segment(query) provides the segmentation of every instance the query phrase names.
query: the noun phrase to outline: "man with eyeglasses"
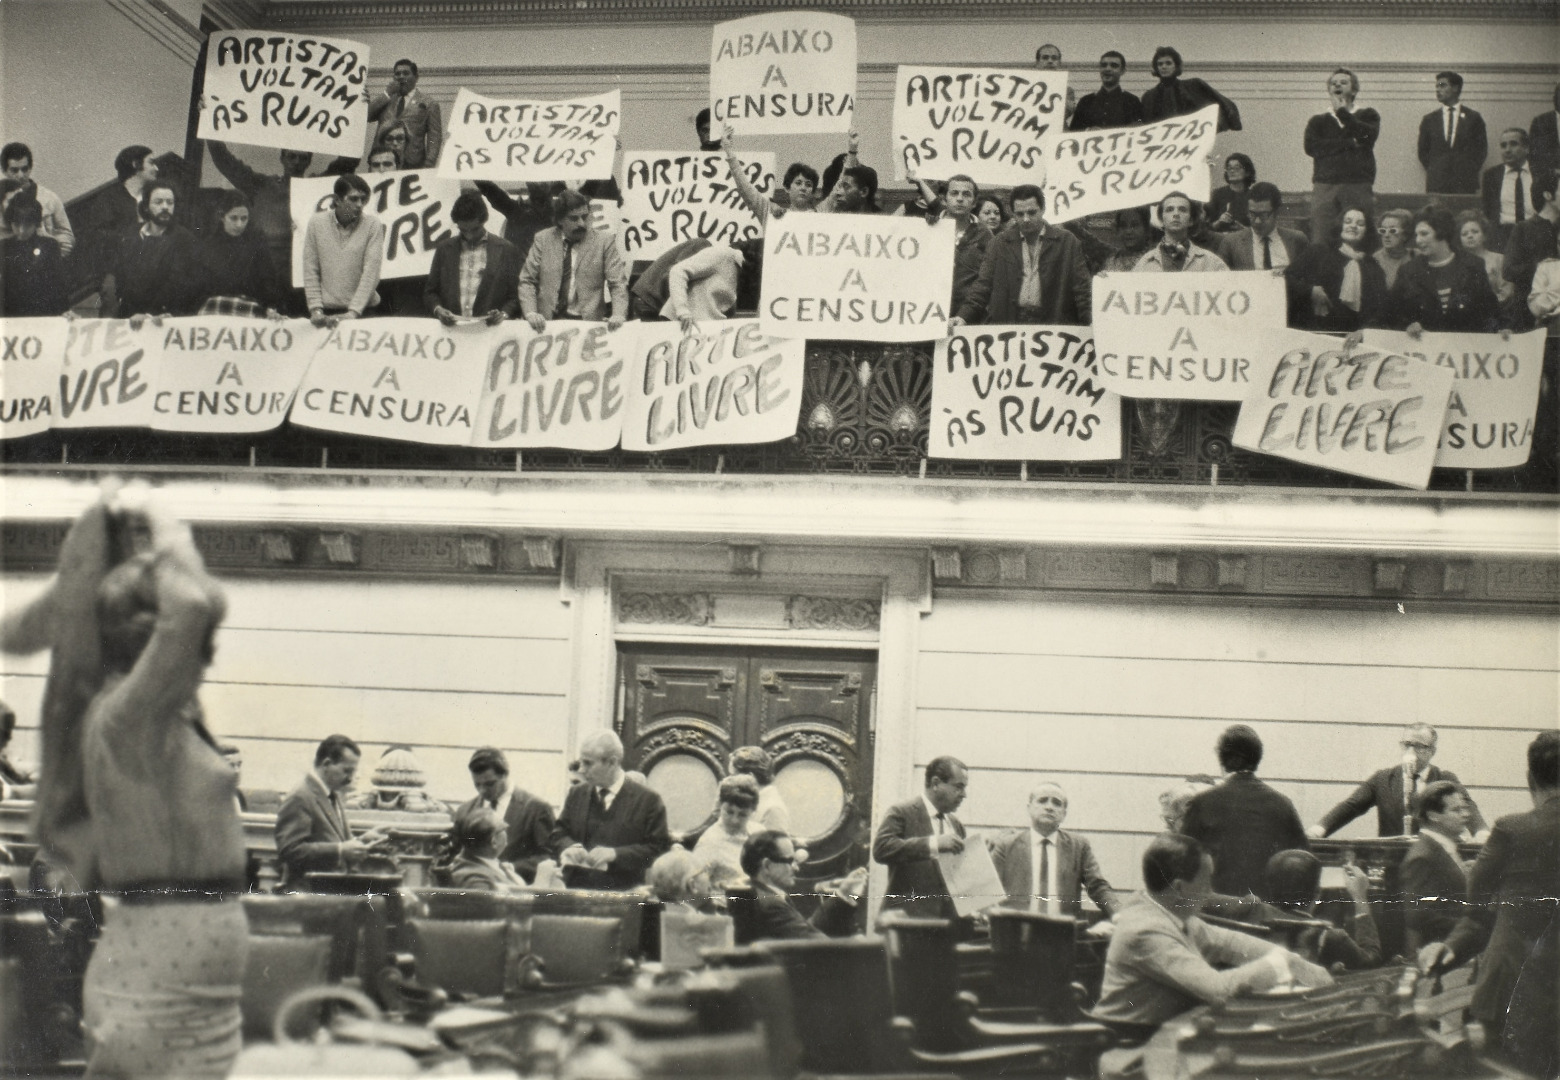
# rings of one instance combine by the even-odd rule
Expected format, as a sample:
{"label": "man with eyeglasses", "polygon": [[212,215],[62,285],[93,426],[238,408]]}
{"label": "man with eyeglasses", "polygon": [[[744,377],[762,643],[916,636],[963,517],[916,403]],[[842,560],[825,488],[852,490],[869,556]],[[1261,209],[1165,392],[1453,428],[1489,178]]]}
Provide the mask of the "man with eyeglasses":
{"label": "man with eyeglasses", "polygon": [[965,827],[954,814],[967,795],[968,775],[965,765],[954,757],[940,756],[928,763],[924,772],[924,789],[921,795],[890,808],[875,835],[872,852],[874,860],[888,867],[889,877],[883,909],[901,908],[914,917],[957,918],[957,912],[937,861],[938,854],[963,852],[965,841]]}
{"label": "man with eyeglasses", "polygon": [[566,885],[570,888],[624,890],[641,886],[650,865],[672,846],[664,802],[658,792],[627,777],[622,767],[625,748],[613,731],[600,731],[586,738],[580,746],[579,758],[584,783],[573,785],[566,796],[555,844]]}
{"label": "man with eyeglasses", "polygon": [[[1419,801],[1428,786],[1441,780],[1461,785],[1456,774],[1431,764],[1437,745],[1438,735],[1433,727],[1420,723],[1405,727],[1401,742],[1403,756],[1399,763],[1377,771],[1307,831],[1312,838],[1327,837],[1375,806],[1378,816],[1378,837],[1398,836],[1412,831],[1412,822],[1419,816]],[[1470,796],[1468,800],[1469,817],[1468,826],[1477,841],[1487,835],[1487,826]]]}
{"label": "man with eyeglasses", "polygon": [[1413,256],[1411,241],[1413,233],[1413,215],[1407,210],[1395,209],[1384,212],[1379,219],[1378,231],[1382,245],[1372,256],[1385,272],[1387,286],[1389,291],[1395,281],[1398,271],[1410,262]]}
{"label": "man with eyeglasses", "polygon": [[741,851],[740,866],[752,882],[757,896],[755,924],[751,940],[774,939],[800,939],[847,936],[854,932],[856,905],[866,883],[866,871],[863,866],[833,885],[822,897],[818,909],[810,919],[804,917],[792,903],[791,894],[796,885],[797,851],[791,838],[778,830],[764,830],[748,836]]}

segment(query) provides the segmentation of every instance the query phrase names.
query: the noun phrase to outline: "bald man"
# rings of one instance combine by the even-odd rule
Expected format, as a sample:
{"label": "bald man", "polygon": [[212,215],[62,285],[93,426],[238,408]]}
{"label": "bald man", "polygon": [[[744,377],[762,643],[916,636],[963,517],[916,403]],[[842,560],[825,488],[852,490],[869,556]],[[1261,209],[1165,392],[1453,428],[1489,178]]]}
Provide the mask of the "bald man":
{"label": "bald man", "polygon": [[1075,917],[1081,913],[1081,896],[1084,888],[1107,917],[1113,917],[1119,908],[1114,891],[1101,873],[1088,840],[1059,828],[1067,817],[1068,801],[1065,791],[1056,783],[1047,781],[1036,785],[1028,800],[1030,827],[996,841],[991,854],[1007,896],[1003,905],[1050,914]]}
{"label": "bald man", "polygon": [[[1378,814],[1378,835],[1383,837],[1404,835],[1405,818],[1412,819],[1419,812],[1418,799],[1428,785],[1440,781],[1460,782],[1456,774],[1431,765],[1438,739],[1436,730],[1427,724],[1417,723],[1405,727],[1400,743],[1403,753],[1400,763],[1377,771],[1307,831],[1313,839],[1328,836],[1374,807]],[[1470,796],[1467,801],[1470,812],[1468,825],[1477,840],[1487,833],[1487,826]]]}
{"label": "bald man", "polygon": [[570,787],[558,825],[562,834],[560,863],[566,885],[571,888],[626,890],[642,885],[647,868],[671,846],[664,803],[655,791],[627,777],[622,768],[624,750],[620,739],[609,730],[590,735],[581,745],[579,759],[583,782]]}

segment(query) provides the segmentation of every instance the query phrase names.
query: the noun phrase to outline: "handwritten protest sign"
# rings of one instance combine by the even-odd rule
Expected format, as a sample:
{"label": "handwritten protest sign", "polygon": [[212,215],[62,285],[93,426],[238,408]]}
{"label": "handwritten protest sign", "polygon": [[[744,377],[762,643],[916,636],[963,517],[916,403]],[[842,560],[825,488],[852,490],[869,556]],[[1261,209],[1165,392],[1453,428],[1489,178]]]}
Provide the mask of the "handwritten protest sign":
{"label": "handwritten protest sign", "polygon": [[475,323],[446,329],[434,320],[405,318],[342,321],[321,343],[297,393],[291,413],[292,422],[317,429],[445,445],[470,445],[486,360],[487,328]]}
{"label": "handwritten protest sign", "polygon": [[1065,114],[1067,72],[963,67],[900,66],[897,72],[893,120],[896,178],[905,180],[905,158],[916,164],[921,178],[945,180],[956,174],[967,174],[981,184],[1007,186],[1044,181],[1047,154],[1061,130]]}
{"label": "handwritten protest sign", "polygon": [[18,438],[48,430],[57,418],[60,367],[70,324],[59,318],[0,318],[0,344],[4,345],[0,359],[0,439]]}
{"label": "handwritten protest sign", "polygon": [[1279,353],[1269,376],[1249,386],[1232,437],[1236,446],[1315,466],[1419,489],[1427,486],[1454,377],[1452,370],[1386,350],[1363,347],[1344,354],[1336,338],[1288,330],[1271,338]]}
{"label": "handwritten protest sign", "polygon": [[1174,190],[1206,202],[1211,190],[1206,158],[1212,152],[1217,131],[1218,107],[1210,106],[1195,113],[1140,126],[1060,134],[1050,149],[1045,181],[1048,220],[1059,223],[1102,212],[1155,203]]}
{"label": "handwritten protest sign", "polygon": [[157,379],[155,359],[148,357],[142,331],[133,331],[125,320],[92,319],[70,322],[60,366],[58,414],[52,425],[58,429],[113,426],[149,426],[152,414],[152,387]]}
{"label": "handwritten protest sign", "polygon": [[[441,179],[433,168],[366,175],[372,193],[365,211],[379,216],[386,226],[385,247],[380,276],[382,280],[427,275],[436,245],[459,232],[449,215],[460,192],[459,182]],[[335,176],[292,179],[290,186],[290,209],[294,228],[291,255],[291,272],[294,285],[302,288],[304,239],[309,219],[332,205]],[[487,207],[487,229],[501,236],[505,222],[502,215]]]}
{"label": "handwritten protest sign", "polygon": [[[624,200],[621,233],[626,257],[631,260],[653,260],[682,241],[703,237],[715,244],[728,244],[762,235],[763,226],[740,198],[723,153],[693,153],[673,151],[628,152],[624,157],[622,191]],[[749,182],[764,196],[775,190],[775,155],[771,152],[744,154],[742,166]]]}
{"label": "handwritten protest sign", "polygon": [[461,87],[451,111],[448,136],[440,154],[439,175],[448,180],[474,179],[532,181],[605,179],[610,177],[621,116],[621,95],[618,89],[592,96],[552,101],[486,97]]}
{"label": "handwritten protest sign", "polygon": [[361,155],[368,123],[366,80],[369,46],[345,39],[270,32],[264,34],[234,31],[212,34],[208,40],[202,107],[197,135],[202,138],[353,157]]}
{"label": "handwritten protest sign", "polygon": [[856,29],[852,18],[814,11],[790,11],[755,15],[714,25],[710,71],[712,129],[718,132],[728,122],[739,134],[763,134],[850,131],[853,121],[857,71]]}
{"label": "handwritten protest sign", "polygon": [[938,342],[934,354],[929,457],[999,460],[1112,460],[1121,457],[1121,398],[1102,385],[1091,332],[1087,327],[987,325],[957,328],[951,337]]}
{"label": "handwritten protest sign", "polygon": [[303,319],[277,321],[240,317],[207,316],[164,320],[163,326],[144,329],[149,354],[155,355],[157,375],[152,395],[152,427],[157,430],[196,432],[259,432],[277,428],[286,418],[300,381],[326,331]]}
{"label": "handwritten protest sign", "polygon": [[946,333],[955,241],[953,222],[945,219],[933,227],[920,218],[808,213],[788,215],[770,225],[767,235],[760,310],[766,334],[779,337],[890,341],[911,341],[941,338]]}
{"label": "handwritten protest sign", "polygon": [[1285,280],[1266,271],[1208,273],[1114,273],[1097,276],[1093,289],[1093,323],[1102,383],[1126,397],[1239,401],[1247,396],[1250,388],[1263,380],[1258,363],[1271,356],[1263,351],[1264,334],[1286,329]]}
{"label": "handwritten protest sign", "polygon": [[1395,352],[1451,369],[1455,377],[1434,465],[1466,469],[1518,467],[1527,463],[1532,447],[1546,333],[1541,329],[1502,340],[1499,335],[1481,334],[1424,333],[1418,340],[1396,331],[1366,330],[1363,342],[1367,347]]}
{"label": "handwritten protest sign", "polygon": [[630,375],[635,392],[629,397],[623,432],[624,450],[667,450],[701,445],[772,442],[795,434],[803,390],[805,342],[798,340],[779,340],[766,337],[757,319],[699,322],[696,333],[684,335],[676,322],[641,324],[637,351]]}
{"label": "handwritten protest sign", "polygon": [[507,322],[486,335],[479,404],[472,445],[485,448],[516,447],[550,447],[602,451],[617,445],[624,417],[624,401],[632,386],[625,370],[634,351],[638,323],[610,333],[605,323],[554,321],[540,334],[523,322]]}

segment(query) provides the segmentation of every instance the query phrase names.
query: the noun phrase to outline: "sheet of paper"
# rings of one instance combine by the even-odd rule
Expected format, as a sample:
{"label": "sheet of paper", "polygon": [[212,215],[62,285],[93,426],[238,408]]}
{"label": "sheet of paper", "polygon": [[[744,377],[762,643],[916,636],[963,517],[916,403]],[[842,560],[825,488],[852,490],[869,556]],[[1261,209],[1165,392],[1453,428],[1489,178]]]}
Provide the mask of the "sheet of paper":
{"label": "sheet of paper", "polygon": [[977,836],[967,837],[964,850],[958,853],[939,853],[937,859],[946,885],[960,916],[967,917],[999,903],[1007,896],[986,846]]}

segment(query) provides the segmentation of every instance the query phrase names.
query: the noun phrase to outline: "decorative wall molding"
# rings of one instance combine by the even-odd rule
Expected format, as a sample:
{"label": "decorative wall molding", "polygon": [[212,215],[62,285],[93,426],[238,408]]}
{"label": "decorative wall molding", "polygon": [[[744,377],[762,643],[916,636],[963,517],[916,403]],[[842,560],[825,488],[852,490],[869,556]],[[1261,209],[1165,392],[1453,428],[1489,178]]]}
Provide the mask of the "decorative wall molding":
{"label": "decorative wall molding", "polygon": [[794,595],[788,598],[786,609],[788,625],[793,629],[818,630],[877,631],[880,623],[880,603],[875,600]]}
{"label": "decorative wall molding", "polygon": [[715,598],[708,592],[678,593],[625,592],[618,596],[618,618],[624,624],[699,626],[709,625],[714,620]]}
{"label": "decorative wall molding", "polygon": [[200,30],[159,0],[106,0],[107,5],[175,56],[186,66],[193,68],[197,62],[205,36]]}

